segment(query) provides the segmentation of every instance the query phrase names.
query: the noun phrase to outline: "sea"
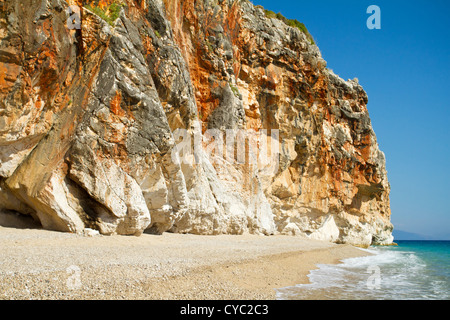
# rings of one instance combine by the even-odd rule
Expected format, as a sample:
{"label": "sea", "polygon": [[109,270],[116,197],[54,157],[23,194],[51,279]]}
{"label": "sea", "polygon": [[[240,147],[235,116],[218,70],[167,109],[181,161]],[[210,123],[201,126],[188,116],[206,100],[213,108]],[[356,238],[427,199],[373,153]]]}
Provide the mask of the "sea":
{"label": "sea", "polygon": [[398,246],[374,246],[364,250],[373,254],[367,256],[342,260],[342,263],[335,265],[320,265],[308,275],[310,283],[277,289],[277,299],[282,300],[450,300],[450,241],[429,241],[397,240]]}

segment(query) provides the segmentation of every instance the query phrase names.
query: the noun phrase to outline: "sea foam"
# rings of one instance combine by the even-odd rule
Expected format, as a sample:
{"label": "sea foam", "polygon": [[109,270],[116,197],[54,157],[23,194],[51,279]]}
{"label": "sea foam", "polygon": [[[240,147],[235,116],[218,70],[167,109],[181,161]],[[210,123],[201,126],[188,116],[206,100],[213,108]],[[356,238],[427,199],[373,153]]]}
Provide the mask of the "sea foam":
{"label": "sea foam", "polygon": [[386,299],[398,300],[421,299],[450,299],[450,279],[444,275],[437,273],[436,268],[443,268],[447,266],[433,266],[423,251],[415,250],[412,246],[404,247],[375,247],[365,250],[372,254],[364,257],[344,259],[339,265],[317,265],[318,269],[312,270],[308,276],[310,283],[277,289],[277,299],[283,300],[302,299],[331,299],[335,300]]}

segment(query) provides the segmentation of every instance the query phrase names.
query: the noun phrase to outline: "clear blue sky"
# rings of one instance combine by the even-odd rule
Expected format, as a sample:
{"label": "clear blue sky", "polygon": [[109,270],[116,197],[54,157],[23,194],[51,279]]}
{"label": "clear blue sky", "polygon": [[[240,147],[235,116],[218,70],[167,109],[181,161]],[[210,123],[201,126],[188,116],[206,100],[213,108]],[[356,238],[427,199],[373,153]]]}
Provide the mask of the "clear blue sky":
{"label": "clear blue sky", "polygon": [[[432,236],[443,239],[450,239],[450,76],[450,0],[415,1],[386,0],[360,0],[323,1],[252,0],[255,5],[259,4],[270,10],[281,13],[288,18],[296,19],[304,23],[316,41],[329,68],[346,80],[357,77],[368,94],[369,100],[368,108],[381,150],[386,153],[388,176],[391,186],[391,199],[392,219],[395,229]],[[370,5],[378,5],[381,10],[381,30],[369,30],[365,24],[370,15],[365,12]]]}

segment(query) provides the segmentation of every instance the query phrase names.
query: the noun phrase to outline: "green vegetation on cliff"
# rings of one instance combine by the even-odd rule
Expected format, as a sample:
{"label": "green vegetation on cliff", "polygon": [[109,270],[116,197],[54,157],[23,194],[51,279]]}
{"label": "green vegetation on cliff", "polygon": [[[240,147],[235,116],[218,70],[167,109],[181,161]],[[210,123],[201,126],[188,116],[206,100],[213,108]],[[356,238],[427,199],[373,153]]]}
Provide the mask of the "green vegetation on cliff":
{"label": "green vegetation on cliff", "polygon": [[115,21],[119,18],[120,12],[124,4],[117,1],[116,1],[104,9],[99,6],[95,6],[88,4],[85,6],[86,8],[94,13],[107,22],[112,26],[113,26]]}
{"label": "green vegetation on cliff", "polygon": [[312,36],[307,29],[305,25],[301,22],[295,19],[289,19],[283,16],[280,12],[276,13],[270,10],[264,9],[266,17],[268,18],[272,18],[277,19],[282,21],[289,26],[292,27],[296,28],[303,32],[309,39],[311,43],[311,44],[315,44],[314,40]]}

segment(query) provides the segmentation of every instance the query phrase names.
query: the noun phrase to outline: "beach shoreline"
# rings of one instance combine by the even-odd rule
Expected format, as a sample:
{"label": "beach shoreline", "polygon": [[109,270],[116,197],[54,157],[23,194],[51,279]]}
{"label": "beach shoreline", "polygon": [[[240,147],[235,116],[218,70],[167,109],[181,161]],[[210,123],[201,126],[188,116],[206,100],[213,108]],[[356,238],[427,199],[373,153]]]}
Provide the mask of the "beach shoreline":
{"label": "beach shoreline", "polygon": [[16,229],[0,227],[0,299],[35,299],[42,300],[65,299],[102,300],[106,299],[189,300],[267,300],[276,298],[276,289],[308,282],[308,273],[319,264],[335,264],[346,258],[364,256],[370,253],[350,245],[342,245],[290,236],[223,235],[205,236],[165,233],[161,235],[144,234],[140,237],[108,236],[91,237],[34,229]]}

